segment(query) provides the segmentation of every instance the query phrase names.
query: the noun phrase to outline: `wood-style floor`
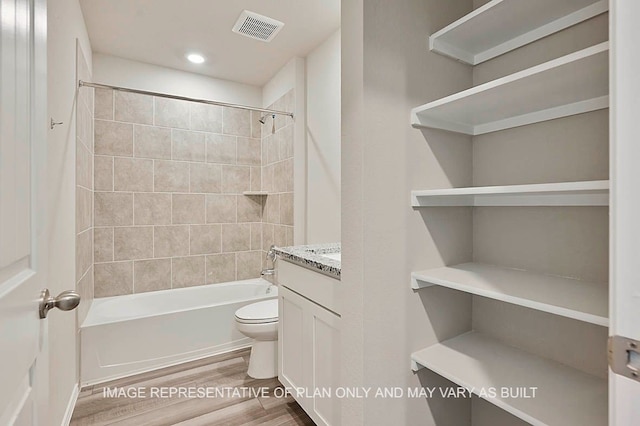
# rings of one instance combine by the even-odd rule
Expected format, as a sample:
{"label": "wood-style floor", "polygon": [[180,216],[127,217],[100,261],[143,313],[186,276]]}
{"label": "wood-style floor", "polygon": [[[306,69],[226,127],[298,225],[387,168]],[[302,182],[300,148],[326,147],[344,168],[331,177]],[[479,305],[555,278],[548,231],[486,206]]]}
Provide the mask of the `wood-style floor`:
{"label": "wood-style floor", "polygon": [[[71,426],[98,425],[167,426],[171,425],[190,426],[221,425],[266,425],[277,426],[314,425],[314,423],[291,397],[279,398],[274,397],[274,390],[282,386],[276,379],[258,380],[250,378],[247,373],[250,350],[246,349],[225,354],[88,387],[82,389],[73,414]],[[239,391],[248,387],[254,388],[269,387],[269,399],[246,391],[240,396],[211,397],[207,398],[149,397],[152,388],[168,389],[173,387],[196,388],[235,388]],[[147,394],[141,398],[113,397],[104,394],[104,388],[115,389],[141,390]]]}

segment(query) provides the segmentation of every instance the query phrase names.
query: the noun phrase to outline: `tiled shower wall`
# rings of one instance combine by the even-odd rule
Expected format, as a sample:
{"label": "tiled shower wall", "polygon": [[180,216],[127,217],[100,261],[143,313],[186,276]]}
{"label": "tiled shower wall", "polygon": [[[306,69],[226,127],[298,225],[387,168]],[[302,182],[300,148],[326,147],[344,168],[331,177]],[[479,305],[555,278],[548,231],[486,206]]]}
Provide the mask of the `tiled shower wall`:
{"label": "tiled shower wall", "polygon": [[[93,269],[93,162],[93,130],[94,90],[89,88],[79,88],[76,93],[76,254],[76,288],[81,296],[81,302],[77,310],[78,325],[83,322],[87,314],[94,296]],[[76,68],[77,77],[81,80],[90,81],[91,77],[87,63],[82,51],[77,45]]]}
{"label": "tiled shower wall", "polygon": [[[273,133],[273,119],[269,116],[262,130],[262,174],[263,190],[270,194],[266,197],[263,221],[263,235],[265,252],[273,244],[277,246],[286,246],[293,245],[293,216],[293,184],[294,120],[286,116],[275,116],[275,133]],[[295,93],[293,89],[267,107],[271,109],[285,111],[294,111],[295,103]]]}
{"label": "tiled shower wall", "polygon": [[244,196],[243,191],[261,190],[261,155],[260,124],[256,115],[248,111],[107,90],[95,90],[95,293],[100,297],[144,292],[253,278],[260,275],[262,256],[262,223],[263,197]]}

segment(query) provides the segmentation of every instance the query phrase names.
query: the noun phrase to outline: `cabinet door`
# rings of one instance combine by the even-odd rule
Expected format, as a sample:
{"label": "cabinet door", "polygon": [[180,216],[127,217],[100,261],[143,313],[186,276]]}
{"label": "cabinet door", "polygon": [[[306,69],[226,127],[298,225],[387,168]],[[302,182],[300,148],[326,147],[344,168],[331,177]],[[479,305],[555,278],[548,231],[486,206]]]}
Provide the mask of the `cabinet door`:
{"label": "cabinet door", "polygon": [[309,333],[304,330],[310,326],[305,324],[307,320],[304,312],[306,304],[310,302],[281,286],[279,292],[279,334],[278,338],[279,354],[279,380],[285,387],[298,388],[309,387],[309,381],[306,377],[305,365],[310,345],[306,340],[310,340]]}
{"label": "cabinet door", "polygon": [[312,354],[311,361],[312,386],[321,394],[325,390],[330,392],[331,397],[315,397],[312,402],[312,412],[311,416],[318,424],[335,426],[340,424],[340,400],[335,396],[336,390],[340,385],[340,317],[333,313],[311,302],[309,308],[310,320],[312,328],[311,333]]}

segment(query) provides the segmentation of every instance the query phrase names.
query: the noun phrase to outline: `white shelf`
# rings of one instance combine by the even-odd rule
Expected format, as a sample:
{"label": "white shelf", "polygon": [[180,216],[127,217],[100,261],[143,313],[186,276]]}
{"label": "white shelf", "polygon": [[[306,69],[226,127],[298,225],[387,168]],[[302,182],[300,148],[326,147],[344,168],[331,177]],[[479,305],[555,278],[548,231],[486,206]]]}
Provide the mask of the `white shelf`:
{"label": "white shelf", "polygon": [[248,196],[267,196],[269,192],[265,191],[245,191],[244,190],[243,195]]}
{"label": "white shelf", "polygon": [[559,118],[601,109],[608,108],[608,55],[609,43],[605,42],[502,78],[466,90],[412,109],[412,126],[434,128],[472,135],[477,135]]}
{"label": "white shelf", "polygon": [[607,381],[563,365],[505,345],[481,334],[470,332],[414,353],[411,357],[413,370],[425,367],[459,385],[473,390],[474,394],[482,397],[481,389],[509,387],[537,387],[536,398],[503,398],[499,395],[495,398],[484,397],[489,402],[519,418],[534,425],[583,426],[601,426],[607,424]]}
{"label": "white shelf", "polygon": [[521,185],[497,186],[426,190],[411,191],[412,207],[464,206],[606,206],[609,202],[609,181],[603,180],[601,181],[590,181]]}
{"label": "white shelf", "polygon": [[475,263],[467,263],[448,267],[444,267],[412,273],[412,288],[417,289],[437,285],[513,304],[602,326],[608,326],[608,286],[604,283],[596,283],[561,277],[539,274],[513,269]]}
{"label": "white shelf", "polygon": [[493,0],[432,35],[429,40],[431,50],[473,65],[478,64],[535,41],[608,11],[608,0]]}

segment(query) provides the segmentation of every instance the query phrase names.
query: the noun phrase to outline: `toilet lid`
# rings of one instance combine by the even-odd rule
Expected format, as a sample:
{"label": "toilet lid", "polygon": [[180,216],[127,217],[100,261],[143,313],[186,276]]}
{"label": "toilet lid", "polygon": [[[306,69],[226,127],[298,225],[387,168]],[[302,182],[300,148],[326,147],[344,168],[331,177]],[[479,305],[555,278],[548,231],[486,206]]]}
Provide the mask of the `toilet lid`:
{"label": "toilet lid", "polygon": [[239,321],[247,323],[262,323],[278,321],[278,299],[272,299],[270,300],[262,301],[245,306],[237,310],[235,314],[236,317]]}

